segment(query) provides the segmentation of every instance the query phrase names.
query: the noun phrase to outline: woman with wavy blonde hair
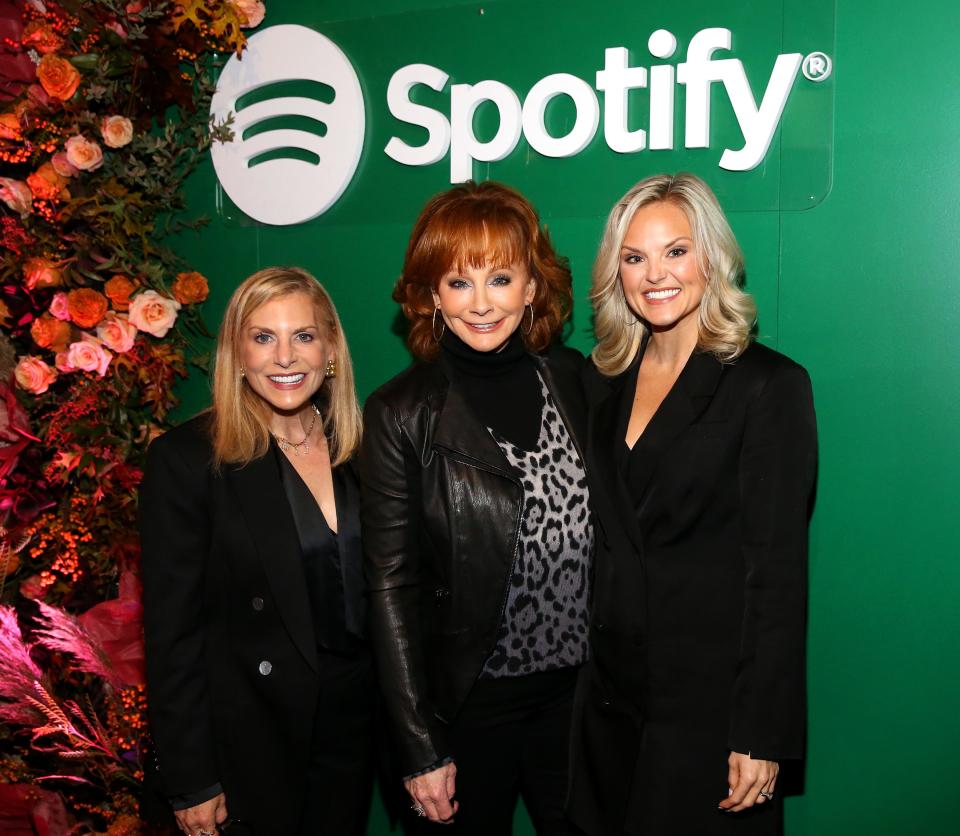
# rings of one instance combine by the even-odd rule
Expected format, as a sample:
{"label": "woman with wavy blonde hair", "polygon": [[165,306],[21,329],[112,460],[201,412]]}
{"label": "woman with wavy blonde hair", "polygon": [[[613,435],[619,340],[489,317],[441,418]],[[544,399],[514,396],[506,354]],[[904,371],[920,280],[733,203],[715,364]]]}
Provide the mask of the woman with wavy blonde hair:
{"label": "woman with wavy blonde hair", "polygon": [[162,436],[151,445],[140,499],[148,689],[160,780],[182,831],[190,836],[212,836],[227,819],[243,823],[230,832],[351,835],[363,833],[371,779],[372,666],[366,645],[359,523],[359,484],[351,463],[362,434],[351,363],[341,323],[329,295],[311,275],[299,268],[266,268],[241,283],[228,304],[218,339],[212,409]]}
{"label": "woman with wavy blonde hair", "polygon": [[710,187],[692,174],[652,176],[634,186],[611,210],[595,265],[592,295],[598,341],[586,379],[591,420],[587,456],[595,512],[603,534],[596,553],[591,634],[592,657],[576,727],[570,809],[574,821],[590,836],[609,833],[710,834],[777,834],[782,830],[782,806],[775,790],[780,761],[802,757],[804,736],[806,565],[808,515],[816,467],[816,431],[810,382],[804,369],[784,356],[751,340],[755,304],[740,288],[744,259]]}

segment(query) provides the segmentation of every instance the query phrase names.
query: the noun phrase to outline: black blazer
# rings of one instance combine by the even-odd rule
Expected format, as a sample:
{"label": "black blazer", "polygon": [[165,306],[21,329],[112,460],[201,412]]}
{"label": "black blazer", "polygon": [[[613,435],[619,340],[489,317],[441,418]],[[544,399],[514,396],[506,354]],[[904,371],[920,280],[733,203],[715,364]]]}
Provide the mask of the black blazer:
{"label": "black blazer", "polygon": [[[192,794],[221,783],[230,815],[250,823],[257,833],[293,833],[297,826],[319,687],[317,640],[303,572],[299,537],[281,480],[280,464],[273,450],[244,467],[226,466],[214,472],[207,416],[203,414],[157,439],[151,446],[140,497],[142,559],[149,708],[162,789],[167,796]],[[362,588],[358,482],[349,464],[333,470],[344,592],[359,614]]]}
{"label": "black blazer", "polygon": [[[523,486],[493,438],[473,415],[442,357],[440,363],[417,363],[373,393],[366,402],[364,439],[359,459],[363,487],[362,520],[366,572],[370,595],[370,639],[377,662],[384,702],[397,735],[401,775],[414,773],[449,755],[445,727],[454,718],[495,645],[517,547],[523,510]],[[583,357],[571,349],[555,348],[544,356],[533,357],[575,443],[585,430],[586,415],[580,376]]]}
{"label": "black blazer", "polygon": [[[624,438],[640,360],[617,378],[604,378],[591,366],[585,377],[590,413],[588,459],[595,510],[601,529],[595,564],[591,634],[593,658],[575,734],[571,806],[573,817],[589,833],[623,832],[625,817],[655,828],[666,826],[642,811],[655,807],[650,775],[671,774],[670,758],[690,757],[719,779],[713,804],[725,793],[726,749],[774,760],[802,757],[805,725],[805,636],[807,529],[816,465],[816,431],[810,383],[804,368],[762,345],[752,344],[734,363],[722,364],[709,353],[694,353],[636,445],[628,479]],[[686,772],[678,787],[693,799],[700,776]]]}

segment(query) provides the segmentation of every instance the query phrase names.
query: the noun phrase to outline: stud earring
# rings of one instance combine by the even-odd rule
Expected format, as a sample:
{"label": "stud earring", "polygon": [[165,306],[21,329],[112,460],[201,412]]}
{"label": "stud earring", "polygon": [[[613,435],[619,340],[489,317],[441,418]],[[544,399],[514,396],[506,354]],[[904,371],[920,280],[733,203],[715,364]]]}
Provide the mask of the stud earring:
{"label": "stud earring", "polygon": [[245,369],[241,366],[239,375],[241,379],[245,379]]}
{"label": "stud earring", "polygon": [[325,370],[325,377],[329,378],[336,377],[337,370],[336,367],[336,363],[334,359],[329,359],[326,365]]}

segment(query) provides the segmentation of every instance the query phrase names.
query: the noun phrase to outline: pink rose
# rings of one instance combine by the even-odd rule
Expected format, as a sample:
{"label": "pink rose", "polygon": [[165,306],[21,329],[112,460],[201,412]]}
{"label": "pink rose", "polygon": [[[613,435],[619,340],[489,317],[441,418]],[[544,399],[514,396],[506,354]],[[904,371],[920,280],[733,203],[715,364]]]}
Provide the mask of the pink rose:
{"label": "pink rose", "polygon": [[17,384],[23,389],[34,394],[43,394],[57,378],[57,372],[49,367],[42,359],[34,356],[22,356],[15,369],[14,373]]}
{"label": "pink rose", "polygon": [[47,592],[47,588],[39,574],[34,574],[21,581],[19,589],[21,595],[32,600],[43,600]]}
{"label": "pink rose", "polygon": [[265,14],[265,4],[260,0],[231,0],[231,3],[245,21],[241,24],[241,28],[252,28],[257,26],[263,21]]}
{"label": "pink rose", "polygon": [[57,370],[61,373],[69,373],[77,371],[77,368],[70,363],[68,357],[68,353],[64,351],[65,352],[57,352],[55,356],[55,365]]}
{"label": "pink rose", "polygon": [[126,316],[110,311],[97,327],[97,335],[106,347],[116,353],[125,353],[133,347],[138,329],[129,322]]}
{"label": "pink rose", "polygon": [[70,164],[81,171],[94,171],[102,165],[103,159],[102,148],[94,141],[88,140],[81,135],[76,135],[67,140],[65,144],[66,157]]}
{"label": "pink rose", "polygon": [[177,301],[162,296],[153,290],[147,290],[133,297],[130,303],[129,314],[129,321],[138,329],[159,338],[164,337],[173,325],[177,317],[177,312],[181,306]]}
{"label": "pink rose", "polygon": [[54,296],[50,304],[49,311],[52,316],[61,321],[68,321],[70,318],[68,307],[67,296],[66,292],[57,292]]}
{"label": "pink rose", "polygon": [[25,218],[32,210],[32,192],[28,184],[22,181],[4,177],[0,177],[0,199],[13,211]]}
{"label": "pink rose", "polygon": [[68,348],[66,360],[68,364],[76,369],[93,372],[95,371],[100,377],[104,376],[112,358],[111,354],[104,349],[100,341],[88,334],[84,334],[81,341],[72,343]]}
{"label": "pink rose", "polygon": [[125,146],[131,141],[133,134],[133,127],[132,123],[128,118],[117,115],[106,117],[101,121],[100,128],[102,137],[106,145],[111,148],[117,148]]}
{"label": "pink rose", "polygon": [[51,163],[55,171],[63,177],[74,177],[79,173],[79,169],[72,164],[65,151],[60,151],[51,158]]}

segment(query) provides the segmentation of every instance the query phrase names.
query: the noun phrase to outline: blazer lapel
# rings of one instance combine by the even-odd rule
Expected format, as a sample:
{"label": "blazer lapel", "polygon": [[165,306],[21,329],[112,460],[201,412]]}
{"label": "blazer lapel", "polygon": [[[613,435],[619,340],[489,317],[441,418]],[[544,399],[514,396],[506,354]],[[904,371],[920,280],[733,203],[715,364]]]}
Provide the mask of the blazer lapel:
{"label": "blazer lapel", "polygon": [[674,441],[692,424],[697,420],[709,405],[721,377],[723,366],[711,353],[695,351],[688,360],[676,382],[665,398],[636,443],[636,448],[632,453],[630,486],[635,506],[639,506],[646,493],[650,481],[665,453]]}
{"label": "blazer lapel", "polygon": [[266,455],[240,468],[226,468],[223,473],[232,485],[255,548],[261,560],[271,588],[276,599],[282,620],[299,651],[314,670],[318,670],[315,630],[303,573],[301,548],[295,522],[284,491],[275,451],[271,449]]}
{"label": "blazer lapel", "polygon": [[333,479],[338,529],[338,540],[344,597],[346,625],[347,630],[354,635],[363,637],[365,630],[365,609],[363,605],[364,580],[362,574],[361,541],[359,514],[360,501],[358,480],[352,462],[347,462],[333,470]]}
{"label": "blazer lapel", "polygon": [[[630,503],[617,460],[617,445],[624,443],[619,431],[619,415],[623,397],[630,397],[629,382],[635,379],[633,367],[617,377],[607,381],[608,390],[603,396],[595,401],[595,406],[588,412],[588,447],[595,477],[591,483],[591,491],[595,497],[595,506],[605,533],[619,528],[624,532],[637,553],[642,559],[643,545],[634,509]],[[611,509],[614,513],[605,516],[602,509]]]}
{"label": "blazer lapel", "polygon": [[439,416],[433,438],[433,445],[472,465],[491,471],[517,482],[517,477],[499,446],[490,433],[472,414],[465,400],[456,387],[451,383]]}

